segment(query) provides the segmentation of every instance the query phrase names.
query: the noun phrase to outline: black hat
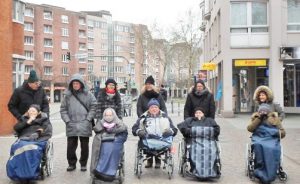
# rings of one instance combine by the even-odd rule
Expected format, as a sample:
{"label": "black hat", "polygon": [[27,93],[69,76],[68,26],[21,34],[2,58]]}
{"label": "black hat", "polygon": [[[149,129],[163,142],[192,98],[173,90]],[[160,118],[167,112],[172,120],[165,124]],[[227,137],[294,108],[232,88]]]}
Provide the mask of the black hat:
{"label": "black hat", "polygon": [[197,107],[194,109],[194,113],[195,112],[200,110],[203,114],[205,111],[206,110],[202,107]]}
{"label": "black hat", "polygon": [[27,83],[32,83],[40,81],[39,80],[39,79],[37,75],[35,70],[31,70],[27,81],[29,82]]}
{"label": "black hat", "polygon": [[196,81],[195,86],[199,83],[200,83],[204,86],[202,87],[205,87],[205,84],[203,80],[200,79]]}
{"label": "black hat", "polygon": [[110,78],[106,80],[105,84],[106,86],[110,83],[112,83],[116,86],[117,86],[117,82],[112,78]]}
{"label": "black hat", "polygon": [[36,104],[32,104],[32,106],[31,104],[29,108],[35,108],[39,113],[41,109],[40,106],[41,105]]}
{"label": "black hat", "polygon": [[145,84],[149,83],[150,84],[155,85],[155,81],[153,77],[150,75],[150,77],[149,75],[145,81]]}

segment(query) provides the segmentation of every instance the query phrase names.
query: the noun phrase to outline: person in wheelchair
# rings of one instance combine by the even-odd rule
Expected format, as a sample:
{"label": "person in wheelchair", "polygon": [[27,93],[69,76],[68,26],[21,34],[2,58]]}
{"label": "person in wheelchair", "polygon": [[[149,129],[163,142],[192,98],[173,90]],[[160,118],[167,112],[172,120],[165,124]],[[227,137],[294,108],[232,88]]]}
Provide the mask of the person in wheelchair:
{"label": "person in wheelchair", "polygon": [[[132,132],[134,136],[139,136],[140,140],[139,143],[144,145],[143,140],[157,139],[167,143],[171,146],[173,138],[177,133],[177,129],[174,125],[172,121],[165,112],[161,111],[160,108],[160,104],[157,99],[153,98],[147,103],[148,110],[141,115],[133,126],[132,128]],[[148,154],[147,157],[151,157],[151,158],[147,160],[147,165],[146,163],[145,168],[151,168],[153,165],[153,158],[151,154]],[[160,168],[161,166],[161,158],[157,156],[155,158],[155,168]]]}
{"label": "person in wheelchair", "polygon": [[44,156],[47,144],[52,135],[52,126],[48,117],[46,113],[41,112],[40,106],[36,104],[32,104],[27,111],[14,127],[18,140],[11,146],[10,157],[6,165],[8,177],[14,180],[24,181],[39,179],[40,174],[41,176],[40,164]]}
{"label": "person in wheelchair", "polygon": [[118,169],[122,169],[124,168],[119,168],[120,162],[122,159],[124,143],[127,139],[128,134],[127,127],[118,117],[114,109],[110,108],[106,108],[103,113],[103,117],[100,121],[99,119],[93,129],[96,134],[94,137],[92,145],[92,153],[90,169],[91,175],[93,178],[98,179],[104,181],[112,181],[116,179],[122,179],[120,178],[116,178],[116,176]]}
{"label": "person in wheelchair", "polygon": [[251,152],[255,154],[254,161],[254,176],[259,179],[263,183],[269,183],[275,180],[277,174],[281,174],[282,169],[280,165],[281,153],[280,139],[285,137],[286,133],[282,125],[280,117],[278,117],[278,113],[272,111],[272,107],[266,103],[261,103],[258,108],[258,112],[253,113],[251,120],[247,128],[249,132],[253,133],[251,139]]}
{"label": "person in wheelchair", "polygon": [[[220,175],[220,170],[216,170],[214,165],[218,160],[220,163],[219,156],[219,152],[217,144],[212,144],[216,146],[207,147],[212,141],[214,142],[218,141],[218,137],[220,133],[220,127],[213,118],[205,117],[204,113],[204,109],[201,107],[196,107],[194,111],[195,112],[194,117],[190,117],[186,119],[181,123],[177,125],[178,128],[184,137],[185,145],[189,155],[188,155],[190,166],[189,173],[201,179],[217,177]],[[199,160],[199,158],[208,158],[206,159]],[[203,171],[205,170],[210,171],[210,172]],[[208,160],[209,157],[212,160]],[[205,155],[200,155],[203,153]],[[211,162],[213,164],[208,164]],[[210,156],[208,155],[213,154]],[[189,146],[189,148],[186,147]]]}

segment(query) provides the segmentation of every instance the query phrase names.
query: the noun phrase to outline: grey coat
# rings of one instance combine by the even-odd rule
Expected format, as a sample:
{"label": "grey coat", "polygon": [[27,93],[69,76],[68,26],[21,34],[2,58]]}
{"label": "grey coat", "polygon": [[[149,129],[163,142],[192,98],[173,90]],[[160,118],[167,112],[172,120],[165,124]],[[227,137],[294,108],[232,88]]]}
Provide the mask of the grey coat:
{"label": "grey coat", "polygon": [[[80,74],[76,74],[72,76],[72,77],[69,83],[68,88],[64,93],[65,96],[62,101],[60,109],[61,117],[66,124],[66,137],[75,136],[88,137],[92,136],[92,125],[91,121],[95,115],[97,102],[96,99],[92,93],[88,91],[88,90],[81,75]],[[75,80],[79,81],[83,86],[76,94],[78,97],[85,105],[89,109],[88,113],[84,106],[80,103],[72,93],[72,82]]]}

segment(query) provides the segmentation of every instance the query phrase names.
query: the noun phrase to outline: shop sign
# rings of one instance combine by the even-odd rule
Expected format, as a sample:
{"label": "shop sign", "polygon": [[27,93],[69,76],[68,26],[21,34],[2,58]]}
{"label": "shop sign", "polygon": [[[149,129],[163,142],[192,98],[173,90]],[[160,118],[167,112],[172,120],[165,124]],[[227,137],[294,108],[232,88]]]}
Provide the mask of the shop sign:
{"label": "shop sign", "polygon": [[242,66],[267,66],[267,61],[264,59],[255,59],[251,60],[247,59],[242,59],[238,60],[235,60],[234,65],[235,66],[237,67]]}
{"label": "shop sign", "polygon": [[216,68],[216,64],[214,63],[204,63],[202,66],[202,70],[215,70]]}

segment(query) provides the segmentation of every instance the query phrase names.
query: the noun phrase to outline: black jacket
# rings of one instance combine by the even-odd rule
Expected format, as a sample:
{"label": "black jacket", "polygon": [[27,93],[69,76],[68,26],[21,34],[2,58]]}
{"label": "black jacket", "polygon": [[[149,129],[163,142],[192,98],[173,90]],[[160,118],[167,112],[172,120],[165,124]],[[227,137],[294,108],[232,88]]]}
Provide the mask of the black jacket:
{"label": "black jacket", "polygon": [[36,104],[40,105],[41,109],[41,111],[45,113],[49,116],[49,103],[45,92],[43,88],[39,87],[37,91],[33,90],[29,87],[27,82],[24,82],[23,85],[15,89],[9,101],[8,106],[9,111],[13,114],[15,118],[17,118],[19,121],[23,114],[28,111],[30,105],[35,104]]}
{"label": "black jacket", "polygon": [[168,94],[166,89],[162,88],[161,90],[160,88],[160,93],[166,103],[168,95]]}
{"label": "black jacket", "polygon": [[209,117],[213,119],[215,118],[215,103],[213,94],[212,94],[206,89],[204,90],[202,94],[196,94],[195,90],[188,94],[185,104],[184,109],[184,119],[188,118],[189,117],[194,117],[194,113],[195,113],[194,109],[197,107],[201,107],[206,111],[202,113],[204,113],[205,117]]}
{"label": "black jacket", "polygon": [[97,102],[96,118],[98,119],[102,119],[103,117],[103,113],[105,109],[110,107],[111,108],[115,110],[117,115],[119,119],[122,119],[122,108],[121,97],[118,91],[117,90],[114,96],[115,97],[110,98],[106,93],[106,92],[105,88],[98,93]]}

